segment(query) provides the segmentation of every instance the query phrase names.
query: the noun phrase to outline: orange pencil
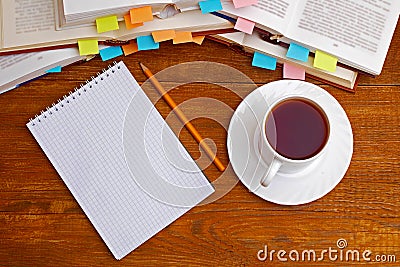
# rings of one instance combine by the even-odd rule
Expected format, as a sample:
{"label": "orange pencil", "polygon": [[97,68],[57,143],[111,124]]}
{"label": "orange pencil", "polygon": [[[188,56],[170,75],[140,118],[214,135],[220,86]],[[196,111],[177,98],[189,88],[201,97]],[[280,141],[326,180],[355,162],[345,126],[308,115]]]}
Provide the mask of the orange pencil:
{"label": "orange pencil", "polygon": [[204,150],[209,158],[212,160],[215,165],[220,171],[224,171],[225,169],[224,165],[221,162],[216,156],[208,145],[204,142],[202,137],[183,113],[179,108],[173,99],[172,99],[159,82],[154,76],[148,68],[141,63],[139,63],[144,73],[149,79],[150,81],[170,107],[174,111],[177,116],[187,129],[194,138],[200,145]]}

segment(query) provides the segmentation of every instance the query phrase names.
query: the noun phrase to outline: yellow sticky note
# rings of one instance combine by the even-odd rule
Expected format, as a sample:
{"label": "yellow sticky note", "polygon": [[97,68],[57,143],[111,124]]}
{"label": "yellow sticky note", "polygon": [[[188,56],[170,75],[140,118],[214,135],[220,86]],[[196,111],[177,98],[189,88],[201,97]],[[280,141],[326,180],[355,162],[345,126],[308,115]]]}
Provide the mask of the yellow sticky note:
{"label": "yellow sticky note", "polygon": [[132,40],[128,43],[130,44],[122,45],[122,48],[125,56],[127,56],[136,52],[138,52],[138,46],[135,40]]}
{"label": "yellow sticky note", "polygon": [[128,14],[124,16],[124,19],[126,27],[128,30],[141,26],[145,25],[142,23],[144,22],[132,24],[131,21],[131,19],[130,14]]}
{"label": "yellow sticky note", "polygon": [[173,44],[176,44],[189,42],[193,42],[192,32],[176,32],[176,35],[174,39],[173,40]]}
{"label": "yellow sticky note", "polygon": [[160,30],[162,31],[158,31],[152,32],[152,35],[155,42],[160,42],[170,40],[175,38],[176,34],[175,30]]}
{"label": "yellow sticky note", "polygon": [[143,6],[145,7],[134,8],[130,10],[131,23],[133,24],[146,22],[147,21],[151,21],[153,20],[152,7],[150,6]]}
{"label": "yellow sticky note", "polygon": [[335,57],[322,51],[318,50],[315,51],[315,56],[313,66],[317,68],[332,72],[335,72],[336,70],[337,63],[338,59]]}
{"label": "yellow sticky note", "polygon": [[96,21],[97,32],[100,33],[106,32],[114,30],[118,30],[119,28],[117,16],[113,15],[111,16],[97,18]]}
{"label": "yellow sticky note", "polygon": [[85,55],[89,55],[98,54],[99,52],[98,41],[95,39],[88,39],[86,40],[78,40],[78,42],[79,52],[81,56]]}
{"label": "yellow sticky note", "polygon": [[197,37],[192,37],[194,43],[201,45],[205,38],[205,36],[195,36]]}

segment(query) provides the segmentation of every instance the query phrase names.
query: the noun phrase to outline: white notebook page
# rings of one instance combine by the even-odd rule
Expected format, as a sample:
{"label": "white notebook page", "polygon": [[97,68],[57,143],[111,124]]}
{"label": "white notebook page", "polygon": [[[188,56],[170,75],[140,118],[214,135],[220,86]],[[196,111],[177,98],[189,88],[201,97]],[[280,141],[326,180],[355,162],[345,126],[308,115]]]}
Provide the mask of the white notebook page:
{"label": "white notebook page", "polygon": [[87,216],[115,257],[119,260],[215,191],[212,186],[152,104],[124,64],[120,62],[110,68],[63,100],[29,122],[27,126]]}

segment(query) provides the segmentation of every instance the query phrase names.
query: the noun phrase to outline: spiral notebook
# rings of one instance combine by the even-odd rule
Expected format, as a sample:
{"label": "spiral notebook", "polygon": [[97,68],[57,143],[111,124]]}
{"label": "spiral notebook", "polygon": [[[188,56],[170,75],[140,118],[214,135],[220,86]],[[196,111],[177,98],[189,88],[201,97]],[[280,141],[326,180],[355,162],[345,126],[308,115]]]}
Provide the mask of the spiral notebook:
{"label": "spiral notebook", "polygon": [[139,86],[123,62],[119,62],[51,106],[30,121],[27,126],[54,167],[116,259],[122,258],[214,192],[212,186]]}

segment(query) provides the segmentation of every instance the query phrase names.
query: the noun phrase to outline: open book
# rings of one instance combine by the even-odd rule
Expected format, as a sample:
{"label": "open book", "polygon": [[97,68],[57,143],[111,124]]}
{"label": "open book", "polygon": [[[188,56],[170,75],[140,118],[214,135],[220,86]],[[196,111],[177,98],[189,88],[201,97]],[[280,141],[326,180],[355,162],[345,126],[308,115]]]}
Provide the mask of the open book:
{"label": "open book", "polygon": [[66,26],[87,24],[94,23],[95,19],[102,16],[111,15],[117,15],[120,19],[132,8],[151,5],[152,7],[153,15],[157,16],[166,9],[167,6],[172,5],[176,6],[176,10],[182,12],[190,10],[199,9],[198,0],[119,0],[115,1],[105,0],[87,0],[83,1],[79,0],[58,0],[58,10],[60,17],[61,26]]}
{"label": "open book", "polygon": [[280,41],[287,42],[294,41],[312,50],[319,49],[338,57],[338,61],[374,75],[380,74],[398,20],[400,9],[400,0],[323,0],[319,1],[311,0],[259,0],[257,5],[235,9],[231,0],[223,0],[223,12],[229,16],[245,18],[254,22],[263,29],[284,35]]}
{"label": "open book", "polygon": [[95,26],[90,26],[60,30],[56,30],[55,2],[51,0],[0,0],[1,24],[1,29],[0,33],[1,39],[0,53],[3,52],[32,49],[44,47],[56,46],[76,43],[78,39],[89,38],[96,38],[100,41],[113,39],[122,40],[129,40],[141,35],[149,35],[152,31],[171,29],[194,32],[232,28],[232,24],[223,19],[214,16],[209,14],[202,14],[200,10],[196,10],[184,12],[167,19],[157,19],[144,23],[144,25],[130,30],[126,29],[124,21],[119,23],[119,30],[98,34]]}
{"label": "open book", "polygon": [[81,60],[86,60],[86,56],[80,56],[77,48],[65,48],[63,49],[57,49],[45,51],[25,53],[10,55],[0,56],[0,73],[7,74],[7,75],[0,75],[0,94],[15,88],[23,83],[46,74],[47,71],[57,66],[63,67],[65,66]]}
{"label": "open book", "polygon": [[251,35],[240,32],[233,33],[229,33],[216,35],[212,36],[227,43],[240,45],[247,52],[254,53],[256,51],[270,56],[276,58],[278,63],[290,63],[298,66],[304,69],[307,74],[312,76],[312,78],[326,82],[340,88],[350,91],[354,91],[357,83],[358,72],[339,66],[337,66],[336,72],[330,72],[323,70],[314,68],[313,63],[314,57],[310,55],[307,62],[296,61],[286,57],[287,49],[281,46],[272,44],[265,41],[260,38],[259,33],[255,32]]}

